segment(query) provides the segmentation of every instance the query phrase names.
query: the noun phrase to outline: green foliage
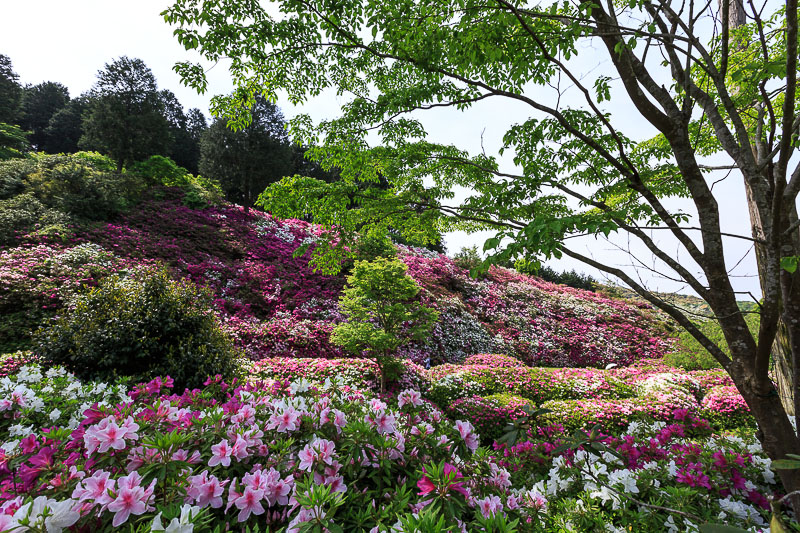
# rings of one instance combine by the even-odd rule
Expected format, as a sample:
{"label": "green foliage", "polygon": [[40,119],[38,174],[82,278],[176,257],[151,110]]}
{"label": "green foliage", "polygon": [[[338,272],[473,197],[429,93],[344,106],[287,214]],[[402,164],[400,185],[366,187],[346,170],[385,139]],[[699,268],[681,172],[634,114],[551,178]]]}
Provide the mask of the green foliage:
{"label": "green foliage", "polygon": [[479,252],[477,246],[468,247],[462,247],[460,251],[453,256],[453,259],[456,265],[471,272],[478,272],[482,268],[484,261]]}
{"label": "green foliage", "polygon": [[0,122],[0,161],[5,160],[25,157],[25,153],[30,150],[30,144],[27,139],[27,132],[24,132],[20,127]]}
{"label": "green foliage", "polygon": [[14,71],[10,58],[6,55],[0,54],[0,123],[7,123],[16,124],[19,114],[19,106],[22,93],[22,88],[18,81],[19,77]]}
{"label": "green foliage", "polygon": [[437,312],[421,304],[417,298],[421,287],[406,273],[407,267],[399,260],[380,257],[372,261],[357,261],[339,301],[340,307],[348,321],[336,325],[331,335],[331,342],[356,355],[366,354],[375,359],[381,371],[381,392],[385,389],[385,364],[398,348],[413,340],[422,340],[439,316]]}
{"label": "green foliage", "polygon": [[0,200],[24,193],[36,198],[43,206],[60,211],[66,215],[92,220],[106,220],[126,209],[138,200],[144,185],[138,176],[103,170],[108,160],[97,154],[77,154],[73,156],[53,155],[36,155],[30,159],[18,162],[0,162]]}
{"label": "green foliage", "polygon": [[367,234],[360,237],[356,243],[355,250],[355,254],[358,259],[364,261],[372,261],[380,257],[387,258],[397,258],[397,250],[395,246],[387,236]]}
{"label": "green foliage", "polygon": [[54,228],[65,229],[70,221],[70,217],[60,211],[45,206],[32,193],[30,192],[0,200],[0,245],[7,245],[14,242],[18,234],[36,229],[40,232],[45,233]]}
{"label": "green foliage", "polygon": [[38,333],[35,352],[53,365],[64,365],[81,378],[111,381],[123,376],[130,376],[137,380],[148,380],[155,376],[172,376],[178,389],[201,386],[206,377],[221,373],[227,380],[238,374],[237,355],[230,340],[223,332],[211,311],[211,296],[208,291],[199,289],[190,281],[173,282],[166,271],[155,271],[141,280],[112,276],[103,280],[98,287],[77,298],[72,307],[49,327]]}
{"label": "green foliage", "polygon": [[[674,349],[664,357],[664,362],[671,366],[680,367],[686,370],[701,370],[721,368],[719,363],[694,337],[685,330],[681,329],[674,344]],[[718,321],[711,319],[694,323],[706,337],[721,348],[723,352],[729,355],[730,351]],[[756,313],[749,313],[745,315],[745,320],[752,334],[757,336],[760,322],[760,315]]]}
{"label": "green foliage", "polygon": [[588,274],[579,273],[575,269],[568,271],[558,272],[546,265],[530,273],[546,281],[585,290],[594,291],[598,281]]}
{"label": "green foliage", "polygon": [[82,134],[83,120],[83,114],[89,109],[90,98],[85,95],[82,95],[69,101],[65,106],[54,113],[49,120],[45,133],[47,140],[46,150],[50,153],[73,153],[79,151],[78,144]]}
{"label": "green foliage", "polygon": [[132,164],[128,172],[141,176],[151,185],[161,185],[180,188],[184,193],[184,204],[193,209],[199,209],[220,203],[224,197],[220,184],[215,180],[193,175],[186,169],[177,165],[173,160],[159,155],[155,155],[143,161]]}

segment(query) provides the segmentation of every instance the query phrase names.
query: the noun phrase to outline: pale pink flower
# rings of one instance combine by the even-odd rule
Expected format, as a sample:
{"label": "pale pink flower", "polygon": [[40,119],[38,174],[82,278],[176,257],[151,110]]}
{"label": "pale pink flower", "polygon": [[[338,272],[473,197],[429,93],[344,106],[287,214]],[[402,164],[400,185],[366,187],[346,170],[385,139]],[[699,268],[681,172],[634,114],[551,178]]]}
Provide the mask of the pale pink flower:
{"label": "pale pink flower", "polygon": [[133,488],[123,487],[118,491],[116,499],[108,505],[108,510],[115,513],[112,523],[113,527],[117,527],[126,522],[131,514],[140,515],[147,510],[145,490],[140,485]]}
{"label": "pale pink flower", "polygon": [[251,514],[260,515],[265,511],[261,503],[264,494],[262,490],[255,490],[248,486],[244,490],[241,496],[234,501],[234,505],[240,510],[238,517],[238,522],[243,522],[247,520]]}
{"label": "pale pink flower", "polygon": [[497,514],[503,510],[503,506],[499,497],[495,495],[491,495],[475,502],[485,519]]}
{"label": "pale pink flower", "polygon": [[293,431],[297,430],[300,426],[300,420],[301,412],[291,407],[288,407],[280,413],[274,413],[270,418],[268,425],[268,429],[274,429],[281,433]]}
{"label": "pale pink flower", "polygon": [[409,404],[413,407],[417,407],[422,405],[422,398],[421,394],[417,391],[408,389],[402,392],[398,395],[398,405],[401,409],[404,405]]}
{"label": "pale pink flower", "polygon": [[91,477],[85,479],[77,485],[72,494],[72,498],[78,499],[80,501],[89,501],[97,505],[104,507],[114,500],[109,494],[109,490],[114,490],[115,486],[115,480],[109,479],[110,473],[102,470],[93,473]]}
{"label": "pale pink flower", "polygon": [[240,461],[244,459],[250,455],[247,450],[248,446],[248,441],[240,435],[237,435],[234,443],[231,449],[231,455]]}
{"label": "pale pink flower", "polygon": [[213,508],[220,508],[223,503],[221,496],[223,492],[226,481],[221,483],[215,475],[210,475],[205,470],[199,475],[188,477],[189,485],[187,489],[187,496],[193,499],[196,504],[201,507],[205,507],[209,505]]}
{"label": "pale pink flower", "polygon": [[211,446],[212,456],[207,465],[211,467],[221,464],[224,466],[230,466],[231,461],[230,459],[232,451],[227,439],[223,439],[217,444]]}

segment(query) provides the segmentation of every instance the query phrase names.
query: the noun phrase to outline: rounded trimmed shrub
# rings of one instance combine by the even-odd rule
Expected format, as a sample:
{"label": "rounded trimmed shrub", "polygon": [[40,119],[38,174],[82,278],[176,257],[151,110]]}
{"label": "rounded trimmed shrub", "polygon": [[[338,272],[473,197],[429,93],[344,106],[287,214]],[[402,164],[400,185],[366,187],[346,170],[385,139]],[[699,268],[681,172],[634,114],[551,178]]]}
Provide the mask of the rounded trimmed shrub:
{"label": "rounded trimmed shrub", "polygon": [[165,270],[147,272],[143,280],[114,276],[102,280],[98,287],[77,298],[67,313],[37,335],[35,352],[51,365],[64,365],[82,379],[112,380],[129,375],[136,380],[147,380],[155,376],[171,376],[178,390],[202,386],[207,377],[219,374],[228,379],[238,375],[237,352],[212,313],[211,294],[187,280],[174,282]]}

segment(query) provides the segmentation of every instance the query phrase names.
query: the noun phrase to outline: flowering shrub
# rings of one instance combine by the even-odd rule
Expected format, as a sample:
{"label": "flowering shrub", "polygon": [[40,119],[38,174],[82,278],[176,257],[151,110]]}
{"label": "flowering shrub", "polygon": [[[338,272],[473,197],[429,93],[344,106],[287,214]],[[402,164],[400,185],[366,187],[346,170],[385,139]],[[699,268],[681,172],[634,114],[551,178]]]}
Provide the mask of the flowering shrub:
{"label": "flowering shrub", "polygon": [[[768,508],[767,497],[780,490],[768,459],[755,438],[724,437],[712,436],[707,422],[692,416],[684,410],[676,410],[669,422],[631,423],[625,432],[616,437],[601,434],[586,444],[560,452],[569,438],[559,430],[542,432],[536,439],[509,447],[496,445],[503,466],[509,471],[513,487],[528,482],[528,495],[541,501],[547,512],[536,515],[535,531],[556,531],[566,527],[576,531],[697,531],[700,523],[714,522],[767,531]],[[662,509],[646,508],[637,502],[649,503],[655,500],[662,502],[662,506],[679,508],[686,516],[671,515]]]}
{"label": "flowering shrub", "polygon": [[703,397],[702,404],[702,415],[718,426],[728,428],[735,428],[755,424],[753,417],[746,403],[735,387],[731,386],[718,386],[713,388]]}
{"label": "flowering shrub", "polygon": [[506,425],[527,415],[521,408],[529,403],[523,398],[515,397],[504,397],[500,395],[493,395],[488,397],[474,396],[457,400],[447,407],[447,413],[452,417],[462,418],[470,421],[475,427],[484,442],[490,443],[502,436]]}
{"label": "flowering shrub", "polygon": [[571,430],[601,425],[606,432],[618,432],[634,420],[668,420],[677,408],[706,417],[717,429],[754,428],[755,424],[744,401],[732,385],[718,386],[717,383],[731,383],[723,371],[687,372],[660,364],[649,363],[638,366],[601,370],[597,369],[510,367],[495,365],[442,365],[426,372],[429,383],[425,396],[449,413],[466,418],[478,427],[488,443],[502,433],[504,427],[518,412],[508,410],[505,405],[496,405],[497,394],[519,397],[534,406],[550,410],[542,416],[545,423],[562,424]]}
{"label": "flowering shrub", "polygon": [[513,368],[524,366],[526,365],[518,359],[502,354],[494,354],[484,353],[471,355],[464,360],[463,365],[484,365],[498,368],[502,367]]}
{"label": "flowering shrub", "polygon": [[123,273],[136,270],[148,262],[138,263],[121,259],[102,247],[92,243],[86,243],[69,247],[58,244],[25,245],[0,252],[0,340],[0,350],[6,350],[29,347],[32,333],[76,295],[87,288],[96,286],[98,280],[113,273]]}
{"label": "flowering shrub", "polygon": [[[229,334],[251,359],[278,356],[307,357],[340,357],[343,352],[328,341],[333,327],[343,319],[336,305],[345,277],[318,275],[308,264],[309,254],[294,258],[298,246],[315,243],[323,230],[300,220],[277,220],[265,213],[225,204],[199,209],[186,207],[186,192],[174,187],[151,187],[135,207],[104,222],[87,225],[79,220],[65,219],[63,233],[42,233],[36,227],[20,231],[0,252],[0,333],[17,344],[0,346],[5,351],[28,347],[29,334],[65,306],[64,291],[94,286],[99,279],[112,272],[159,264],[167,265],[175,278],[188,278],[214,292],[214,309]],[[423,288],[423,301],[441,314],[425,341],[405,347],[398,354],[421,364],[455,363],[474,353],[507,353],[531,365],[604,366],[609,363],[626,364],[641,357],[659,357],[669,344],[652,330],[653,321],[638,307],[592,293],[555,285],[505,269],[493,268],[483,280],[476,280],[444,255],[398,246],[400,259],[408,265],[410,274]],[[75,266],[51,273],[41,269],[47,259],[79,245],[94,247],[96,256],[84,266]]]}
{"label": "flowering shrub", "polygon": [[0,377],[4,377],[15,373],[23,366],[27,364],[37,362],[37,358],[31,352],[23,351],[18,351],[12,353],[0,354]]}
{"label": "flowering shrub", "polygon": [[[0,454],[0,530],[31,526],[59,532],[68,527],[97,529],[128,527],[175,531],[253,528],[300,530],[302,523],[330,529],[387,531],[421,511],[438,514],[449,524],[459,523],[468,530],[487,529],[513,531],[502,524],[533,510],[512,495],[507,472],[478,450],[477,436],[469,423],[447,421],[439,411],[424,404],[417,391],[403,391],[392,405],[338,382],[329,387],[311,387],[301,382],[265,381],[236,386],[212,378],[202,390],[169,395],[169,380],[156,380],[136,387],[124,401],[88,407],[73,425],[29,418],[49,411],[64,393],[53,388],[57,380],[75,380],[65,374],[42,376],[39,367],[28,367],[9,381],[0,401],[9,401],[14,416],[32,420],[24,439],[7,442]],[[21,407],[14,390],[23,396],[27,407]],[[76,385],[94,390],[105,384]],[[8,433],[0,427],[0,440],[7,440]]]}
{"label": "flowering shrub", "polygon": [[[291,380],[302,379],[319,384],[334,381],[342,382],[359,389],[379,391],[379,371],[376,363],[368,359],[321,359],[276,357],[278,358],[266,358],[254,363],[250,373],[257,379]],[[426,386],[425,369],[405,359],[388,369],[390,389],[406,389],[423,390]]]}

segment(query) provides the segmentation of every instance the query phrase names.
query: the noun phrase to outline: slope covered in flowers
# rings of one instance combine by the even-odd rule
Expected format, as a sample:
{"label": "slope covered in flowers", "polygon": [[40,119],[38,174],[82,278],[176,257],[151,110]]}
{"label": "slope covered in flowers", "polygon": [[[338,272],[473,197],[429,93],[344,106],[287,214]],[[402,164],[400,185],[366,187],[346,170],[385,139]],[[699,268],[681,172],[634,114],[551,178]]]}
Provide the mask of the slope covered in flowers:
{"label": "slope covered in flowers", "polygon": [[[177,278],[187,277],[214,292],[216,311],[230,335],[252,360],[268,357],[335,357],[343,354],[328,341],[333,325],[342,318],[336,305],[346,275],[326,276],[311,271],[307,256],[293,257],[297,247],[317,240],[322,230],[300,220],[277,221],[265,213],[225,204],[200,210],[184,206],[179,189],[152,189],[144,201],[111,221],[75,226],[57,235],[31,232],[0,249],[0,332],[5,339],[0,351],[25,346],[32,332],[65,306],[71,296],[105,276],[156,264],[166,264]],[[504,352],[536,366],[603,367],[611,363],[625,365],[641,358],[660,357],[668,342],[656,332],[647,310],[589,292],[556,285],[500,268],[492,268],[484,279],[476,280],[444,255],[402,247],[399,252],[411,275],[423,288],[423,299],[441,314],[427,342],[407,347],[403,354],[418,363],[458,363],[471,353]]]}

